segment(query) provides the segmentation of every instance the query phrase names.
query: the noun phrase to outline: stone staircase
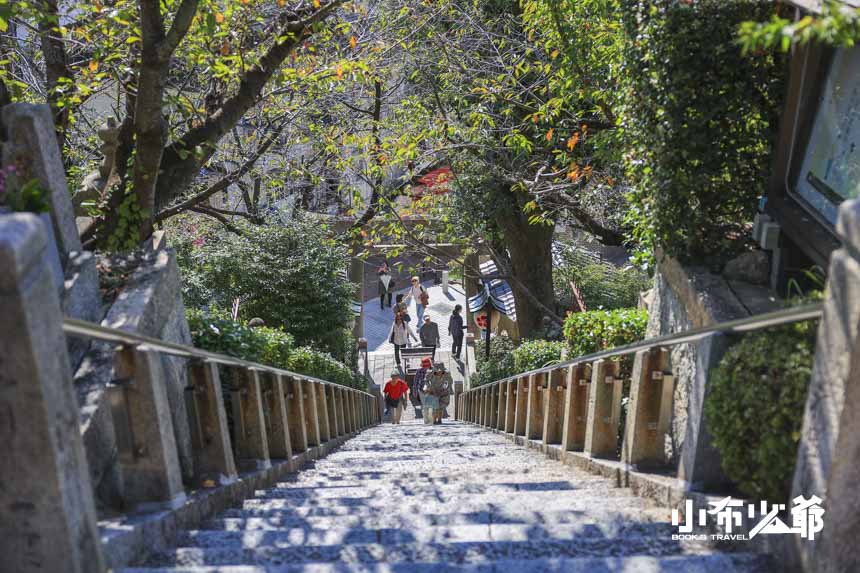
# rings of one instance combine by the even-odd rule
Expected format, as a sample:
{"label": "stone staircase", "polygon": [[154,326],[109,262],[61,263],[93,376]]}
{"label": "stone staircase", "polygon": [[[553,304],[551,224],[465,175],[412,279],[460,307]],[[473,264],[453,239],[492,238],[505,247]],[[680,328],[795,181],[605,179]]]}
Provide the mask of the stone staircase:
{"label": "stone staircase", "polygon": [[396,426],[388,424],[370,428],[327,457],[270,490],[256,492],[256,496],[205,525],[205,529],[181,532],[179,546],[153,557],[144,567],[125,569],[125,573],[186,572],[250,573],[255,572],[424,572],[465,571],[526,573],[551,571],[590,572],[762,572],[775,570],[766,556],[747,553],[728,553],[701,541],[673,541],[670,513],[604,479],[553,461],[532,450],[512,445],[505,437],[454,420],[435,427],[412,421]]}

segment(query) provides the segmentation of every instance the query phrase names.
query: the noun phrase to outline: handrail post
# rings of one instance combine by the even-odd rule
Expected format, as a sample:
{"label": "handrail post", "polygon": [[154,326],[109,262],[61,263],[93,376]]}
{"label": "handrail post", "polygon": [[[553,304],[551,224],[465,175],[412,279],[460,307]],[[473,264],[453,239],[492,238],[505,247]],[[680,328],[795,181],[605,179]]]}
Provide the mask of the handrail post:
{"label": "handrail post", "polygon": [[515,402],[515,413],[514,436],[526,436],[526,424],[528,400],[528,396],[527,385],[528,381],[526,377],[521,376],[516,379]]}
{"label": "handrail post", "polygon": [[204,480],[211,479],[221,484],[231,483],[236,480],[237,474],[222,393],[218,364],[210,361],[192,360],[189,366],[189,378],[196,416],[196,435],[199,439],[194,449],[194,466],[198,483],[202,484]]}
{"label": "handrail post", "polygon": [[337,438],[344,434],[339,426],[337,414],[337,404],[336,387],[333,385],[328,385],[324,388],[327,395],[327,409],[329,421],[329,425],[332,437]]}
{"label": "handrail post", "polygon": [[543,430],[543,381],[546,375],[542,373],[529,375],[528,380],[527,414],[525,435],[528,440],[541,439]]}
{"label": "handrail post", "polygon": [[587,418],[584,452],[593,457],[615,457],[618,443],[618,425],[620,421],[620,413],[622,385],[622,381],[617,378],[618,363],[613,361],[601,359],[593,363],[593,371]]}
{"label": "handrail post", "polygon": [[302,379],[299,383],[301,390],[305,422],[308,447],[311,448],[321,446],[320,435],[319,420],[314,388],[314,382],[310,380]]}
{"label": "handrail post", "polygon": [[515,389],[516,381],[509,380],[503,383],[505,386],[505,414],[504,429],[505,433],[514,433],[515,413],[516,398]]}
{"label": "handrail post", "polygon": [[320,439],[321,443],[329,442],[332,438],[332,433],[329,422],[326,391],[325,390],[326,385],[319,382],[313,382],[316,395],[317,405],[317,409],[320,431]]}
{"label": "handrail post", "polygon": [[347,392],[348,401],[347,399],[348,408],[348,412],[350,421],[350,425],[351,433],[355,433],[358,431],[356,415],[355,406],[355,393],[353,389],[348,389]]}
{"label": "handrail post", "polygon": [[338,397],[337,402],[337,407],[338,423],[343,435],[347,435],[350,433],[346,423],[347,419],[345,411],[345,389],[340,386],[336,388]]}
{"label": "handrail post", "polygon": [[506,402],[507,386],[505,382],[501,382],[496,385],[497,389],[497,399],[496,408],[497,414],[494,428],[500,431],[504,431],[507,416],[506,413]]}
{"label": "handrail post", "polygon": [[655,348],[637,352],[634,363],[629,403],[621,461],[633,465],[644,467],[650,464],[659,465],[667,462],[664,444],[664,436],[668,432],[671,420],[674,384],[674,377],[667,372],[669,364],[669,353],[664,349]]}
{"label": "handrail post", "polygon": [[567,385],[565,393],[564,416],[564,424],[562,436],[562,451],[580,451],[584,448],[589,397],[589,391],[591,387],[590,364],[581,363],[569,366],[567,373]]}
{"label": "handrail post", "polygon": [[271,467],[263,406],[261,383],[257,369],[237,368],[233,370],[237,377],[239,404],[242,422],[241,428],[237,427],[237,450],[240,460],[253,463],[257,469],[263,469]]}
{"label": "handrail post", "polygon": [[4,390],[0,393],[0,441],[3,445],[3,462],[0,466],[0,504],[3,514],[0,524],[0,553],[4,569],[21,573],[60,571],[72,573],[99,573],[105,571],[102,555],[92,486],[79,425],[79,415],[65,339],[62,333],[62,311],[46,253],[48,237],[41,220],[33,214],[0,215],[0,313],[5,324],[0,330],[0,358]]}
{"label": "handrail post", "polygon": [[284,378],[284,389],[286,393],[286,397],[288,425],[288,429],[291,441],[291,448],[294,455],[300,453],[306,452],[308,448],[307,430],[305,424],[305,414],[303,401],[301,395],[301,382],[294,377]]}
{"label": "handrail post", "polygon": [[271,391],[266,393],[270,415],[269,434],[269,451],[271,458],[292,460],[292,448],[287,410],[288,406],[285,394],[284,380],[281,374],[274,373],[269,376],[270,380]]}
{"label": "handrail post", "polygon": [[566,382],[562,369],[554,369],[547,376],[548,381],[546,387],[544,395],[544,405],[542,438],[544,445],[554,445],[561,444],[563,415],[563,399]]}
{"label": "handrail post", "polygon": [[140,509],[175,508],[186,501],[166,390],[162,376],[162,366],[158,354],[142,344],[136,348],[125,347],[118,351],[115,362],[115,373],[118,380],[129,380],[121,385],[124,398],[121,404],[114,402],[114,412],[122,408],[126,423],[117,426],[118,442],[128,445],[119,457],[123,481],[123,497],[125,502]]}

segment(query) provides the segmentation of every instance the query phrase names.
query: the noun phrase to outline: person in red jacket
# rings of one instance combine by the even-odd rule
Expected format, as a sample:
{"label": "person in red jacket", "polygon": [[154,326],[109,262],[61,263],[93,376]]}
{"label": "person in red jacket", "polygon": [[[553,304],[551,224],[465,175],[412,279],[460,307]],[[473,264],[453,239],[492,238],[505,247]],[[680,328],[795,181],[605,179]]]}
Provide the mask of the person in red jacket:
{"label": "person in red jacket", "polygon": [[387,410],[391,412],[393,424],[400,424],[405,398],[409,391],[409,387],[400,377],[398,372],[393,372],[390,379],[386,383],[383,389],[383,393],[385,396],[385,402]]}

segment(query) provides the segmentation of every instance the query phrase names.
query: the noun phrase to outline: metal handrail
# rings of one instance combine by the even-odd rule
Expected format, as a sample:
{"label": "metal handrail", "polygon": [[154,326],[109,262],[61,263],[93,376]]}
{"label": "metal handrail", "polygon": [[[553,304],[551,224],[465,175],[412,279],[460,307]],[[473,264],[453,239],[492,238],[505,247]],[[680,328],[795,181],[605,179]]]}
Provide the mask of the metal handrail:
{"label": "metal handrail", "polygon": [[263,371],[299,379],[317,382],[330,386],[347,388],[374,398],[374,396],[366,392],[337,384],[311,376],[290,371],[217,353],[206,351],[192,346],[166,341],[156,338],[136,333],[128,332],[73,318],[63,318],[63,330],[66,335],[83,338],[93,338],[104,341],[133,346],[145,346],[169,355],[186,358],[203,360],[229,366],[234,366]]}
{"label": "metal handrail", "polygon": [[518,379],[522,377],[539,374],[605,358],[632,354],[642,350],[671,346],[698,341],[712,334],[723,333],[741,333],[808,320],[815,320],[821,317],[823,310],[823,303],[815,303],[807,305],[775,311],[692,329],[672,334],[652,338],[578,357],[571,360],[516,374],[469,390],[468,392]]}

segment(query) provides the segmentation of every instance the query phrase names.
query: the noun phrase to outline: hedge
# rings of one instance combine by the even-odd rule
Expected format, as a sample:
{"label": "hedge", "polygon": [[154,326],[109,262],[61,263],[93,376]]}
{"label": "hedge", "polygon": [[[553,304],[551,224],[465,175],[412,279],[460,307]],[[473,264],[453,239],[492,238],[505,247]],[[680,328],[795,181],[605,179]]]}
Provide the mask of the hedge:
{"label": "hedge", "polygon": [[644,339],[648,319],[646,310],[630,308],[629,309],[603,310],[569,314],[565,321],[563,330],[565,340],[572,358],[627,344]]}

